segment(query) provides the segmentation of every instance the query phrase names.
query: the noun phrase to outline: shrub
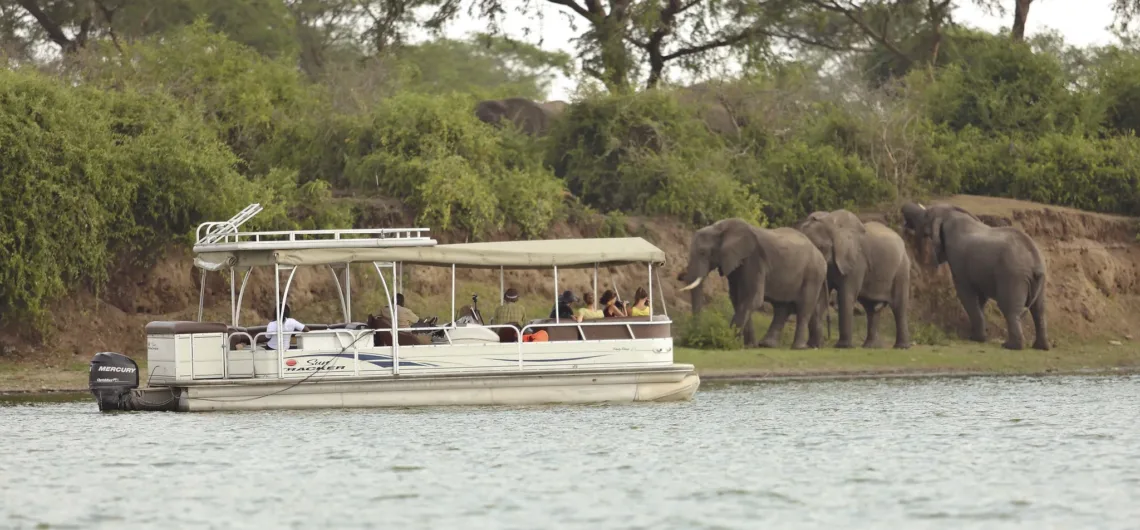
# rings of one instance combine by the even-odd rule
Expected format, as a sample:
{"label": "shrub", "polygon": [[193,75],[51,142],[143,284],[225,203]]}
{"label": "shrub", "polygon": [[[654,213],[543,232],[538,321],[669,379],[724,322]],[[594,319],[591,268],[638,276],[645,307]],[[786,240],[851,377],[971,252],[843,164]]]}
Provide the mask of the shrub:
{"label": "shrub", "polygon": [[587,204],[602,211],[674,215],[698,225],[706,224],[728,217],[741,217],[762,221],[762,201],[751,195],[733,175],[730,153],[721,139],[709,131],[691,109],[684,108],[669,93],[651,91],[636,94],[601,96],[577,103],[569,109],[552,131],[548,158],[556,173],[564,178],[570,191]]}
{"label": "shrub", "polygon": [[720,350],[743,349],[743,341],[738,329],[730,323],[734,312],[727,297],[719,297],[710,302],[699,314],[686,316],[678,322],[679,332],[676,339],[679,346],[699,349]]}
{"label": "shrub", "polygon": [[170,98],[160,94],[102,92],[88,88],[75,88],[34,73],[4,71],[0,75],[0,188],[4,190],[0,223],[0,315],[17,319],[30,318],[42,327],[46,322],[45,304],[84,282],[98,289],[106,279],[108,266],[121,251],[138,251],[172,237],[184,237],[202,220],[227,217],[250,201],[255,188],[234,170],[236,158],[196,116],[184,115]]}

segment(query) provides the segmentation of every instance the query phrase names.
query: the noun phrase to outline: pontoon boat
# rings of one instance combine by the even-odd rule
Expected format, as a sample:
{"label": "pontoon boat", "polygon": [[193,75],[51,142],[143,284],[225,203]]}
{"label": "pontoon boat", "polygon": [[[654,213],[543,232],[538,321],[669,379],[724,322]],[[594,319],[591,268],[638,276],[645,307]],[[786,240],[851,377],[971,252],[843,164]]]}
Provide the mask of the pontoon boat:
{"label": "pontoon boat", "polygon": [[[192,411],[402,406],[584,403],[691,400],[700,379],[691,364],[674,364],[670,317],[654,313],[654,283],[665,253],[641,237],[439,244],[421,228],[240,232],[239,227],[262,209],[254,203],[228,221],[205,223],[198,227],[194,261],[203,278],[197,321],[161,321],[147,324],[147,385],[140,389],[139,365],[122,353],[98,352],[91,362],[89,384],[101,411],[130,410]],[[533,320],[527,323],[486,325],[476,310],[456,319],[455,267],[499,269],[501,286],[505,269],[552,269],[554,297],[559,293],[558,272],[570,268],[593,268],[595,291],[599,266],[647,264],[650,316],[577,321],[561,318]],[[451,320],[443,325],[422,322],[400,329],[395,319],[385,319],[379,330],[352,319],[350,272],[352,264],[370,264],[379,276],[391,315],[404,264],[451,267]],[[289,333],[282,330],[283,312],[298,267],[327,267],[334,281],[345,323],[309,325],[310,331]],[[293,346],[275,350],[268,348],[267,326],[241,327],[240,308],[251,275],[255,269],[272,269],[275,279],[276,319],[275,344]],[[229,274],[231,293],[231,323],[203,322],[206,272]]]}

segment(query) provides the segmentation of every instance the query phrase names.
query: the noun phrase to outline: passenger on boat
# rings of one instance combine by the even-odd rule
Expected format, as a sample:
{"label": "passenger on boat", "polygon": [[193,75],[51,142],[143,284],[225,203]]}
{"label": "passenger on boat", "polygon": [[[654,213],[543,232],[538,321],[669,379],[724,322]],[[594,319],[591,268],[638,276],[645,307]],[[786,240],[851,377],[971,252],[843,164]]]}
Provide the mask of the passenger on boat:
{"label": "passenger on boat", "polygon": [[650,310],[648,304],[648,294],[644,288],[638,287],[635,293],[634,302],[633,306],[629,309],[629,316],[637,317],[650,315]]}
{"label": "passenger on boat", "polygon": [[[307,332],[311,330],[308,327],[290,316],[291,313],[290,308],[287,304],[282,308],[283,325],[282,330],[285,340],[289,341],[289,347],[285,349],[292,348],[292,334],[296,332]],[[266,345],[269,350],[277,350],[277,332],[278,328],[276,320],[267,323],[266,333],[269,339]]]}
{"label": "passenger on boat", "polygon": [[575,319],[579,322],[585,320],[605,318],[603,312],[599,310],[596,303],[592,292],[585,292],[583,296],[584,305],[575,311]]}
{"label": "passenger on boat", "polygon": [[519,296],[518,291],[512,287],[505,290],[503,302],[496,310],[490,323],[494,324],[505,325],[509,324],[519,326],[526,321],[525,312],[522,306],[517,303]]}
{"label": "passenger on boat", "polygon": [[[403,293],[396,293],[396,317],[397,327],[400,329],[410,328],[412,324],[418,321],[419,317],[412,311],[405,306],[405,301]],[[381,308],[381,314],[386,318],[391,319],[391,310],[387,307]]]}
{"label": "passenger on boat", "polygon": [[576,303],[578,299],[571,290],[566,290],[561,295],[555,308],[551,312],[549,318],[552,319],[556,318],[561,319],[571,319],[578,320],[574,314],[571,304]]}
{"label": "passenger on boat", "polygon": [[617,295],[611,290],[606,290],[601,297],[601,302],[603,305],[603,310],[602,310],[604,317],[608,318],[623,317],[627,316],[625,310],[621,307],[617,305]]}

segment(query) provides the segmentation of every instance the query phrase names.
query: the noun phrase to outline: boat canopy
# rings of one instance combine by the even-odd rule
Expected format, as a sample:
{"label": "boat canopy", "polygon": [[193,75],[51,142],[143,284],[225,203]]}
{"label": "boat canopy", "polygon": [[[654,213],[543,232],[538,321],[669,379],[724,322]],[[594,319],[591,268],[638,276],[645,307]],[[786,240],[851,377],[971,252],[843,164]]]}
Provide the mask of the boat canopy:
{"label": "boat canopy", "polygon": [[478,268],[530,269],[558,267],[563,268],[584,268],[599,265],[617,265],[635,263],[664,264],[665,252],[641,237],[622,238],[592,238],[451,244],[424,246],[367,247],[280,249],[267,250],[263,249],[212,251],[203,249],[195,258],[195,265],[202,269],[214,271],[229,268],[243,268],[278,265],[295,266],[329,265],[356,262],[399,262],[413,264]]}

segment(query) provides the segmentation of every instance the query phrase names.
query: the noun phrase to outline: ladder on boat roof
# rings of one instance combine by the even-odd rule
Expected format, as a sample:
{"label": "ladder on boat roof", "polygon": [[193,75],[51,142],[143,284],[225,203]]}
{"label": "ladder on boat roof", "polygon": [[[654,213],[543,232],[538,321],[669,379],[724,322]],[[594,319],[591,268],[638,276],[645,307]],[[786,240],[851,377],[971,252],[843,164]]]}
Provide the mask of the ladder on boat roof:
{"label": "ladder on boat roof", "polygon": [[434,246],[437,242],[427,235],[429,228],[417,228],[348,229],[240,232],[237,228],[264,209],[256,203],[248,206],[228,221],[202,223],[197,230],[194,252],[253,250],[380,247],[411,246]]}
{"label": "ladder on boat roof", "polygon": [[[212,244],[229,235],[238,233],[238,227],[261,212],[264,208],[258,203],[254,203],[249,205],[227,221],[223,222],[207,222],[199,226],[199,236],[195,245]],[[206,236],[200,236],[202,228],[206,228]]]}

